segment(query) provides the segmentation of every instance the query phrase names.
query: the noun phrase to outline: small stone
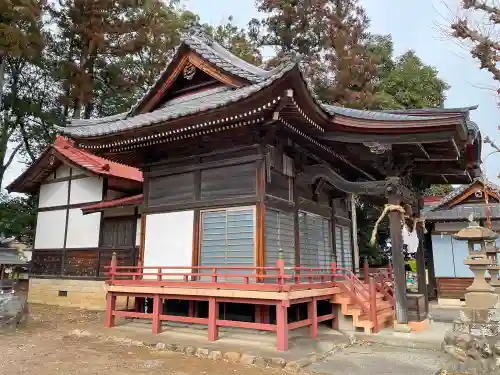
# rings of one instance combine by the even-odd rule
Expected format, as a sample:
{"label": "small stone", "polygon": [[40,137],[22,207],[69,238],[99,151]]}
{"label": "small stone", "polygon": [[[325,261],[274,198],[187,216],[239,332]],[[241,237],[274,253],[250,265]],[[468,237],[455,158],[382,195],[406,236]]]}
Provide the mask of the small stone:
{"label": "small stone", "polygon": [[141,347],[144,346],[144,342],[139,340],[133,340],[131,343],[132,347],[133,346]]}
{"label": "small stone", "polygon": [[91,335],[91,333],[87,331],[78,329],[74,329],[76,330],[71,331],[71,335],[78,337],[90,337]]}
{"label": "small stone", "polygon": [[303,368],[311,364],[313,362],[309,359],[300,359],[300,360],[288,362],[286,366],[285,367],[285,371],[291,372],[293,373],[297,373]]}
{"label": "small stone", "polygon": [[480,346],[479,350],[481,354],[484,358],[489,358],[493,356],[493,351],[490,344],[486,342]]}
{"label": "small stone", "polygon": [[215,361],[223,359],[222,358],[222,353],[219,351],[213,351],[209,353],[208,358]]}
{"label": "small stone", "polygon": [[156,349],[159,350],[165,350],[166,346],[165,343],[157,343],[155,346]]}
{"label": "small stone", "polygon": [[286,363],[285,359],[277,357],[272,357],[269,362],[269,366],[273,368],[284,368],[286,364]]}
{"label": "small stone", "polygon": [[188,346],[184,348],[184,352],[186,355],[193,356],[196,354],[196,348],[195,348],[191,346]]}
{"label": "small stone", "polygon": [[267,367],[268,362],[269,361],[261,357],[255,357],[254,364],[255,365],[258,367],[262,367],[263,368]]}
{"label": "small stone", "polygon": [[204,348],[197,348],[195,353],[196,357],[201,358],[207,359],[205,358],[207,358],[209,354],[209,350]]}
{"label": "small stone", "polygon": [[229,362],[237,362],[240,360],[241,354],[237,352],[226,352],[223,357],[223,358]]}
{"label": "small stone", "polygon": [[253,365],[255,361],[255,356],[250,355],[246,354],[242,354],[239,361],[241,364],[248,365]]}
{"label": "small stone", "polygon": [[179,350],[179,346],[176,344],[166,344],[166,350],[172,352],[178,352]]}
{"label": "small stone", "polygon": [[497,342],[494,346],[494,350],[496,355],[499,356],[500,356],[500,342]]}
{"label": "small stone", "polygon": [[466,334],[459,334],[455,336],[454,345],[460,348],[465,350],[469,349],[473,341],[471,336]]}

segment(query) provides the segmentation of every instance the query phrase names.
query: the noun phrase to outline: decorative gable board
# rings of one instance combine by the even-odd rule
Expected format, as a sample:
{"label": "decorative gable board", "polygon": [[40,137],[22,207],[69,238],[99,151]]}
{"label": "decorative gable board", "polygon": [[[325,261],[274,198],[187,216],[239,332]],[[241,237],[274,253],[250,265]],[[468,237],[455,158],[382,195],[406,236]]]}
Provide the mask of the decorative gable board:
{"label": "decorative gable board", "polygon": [[143,98],[137,108],[134,108],[129,115],[133,116],[140,113],[150,112],[160,107],[169,101],[181,95],[185,95],[194,91],[202,89],[212,88],[218,85],[227,85],[231,87],[241,87],[243,84],[242,80],[227,74],[199,55],[186,47],[184,50],[179,50],[180,56],[173,60],[159,79],[155,85]]}

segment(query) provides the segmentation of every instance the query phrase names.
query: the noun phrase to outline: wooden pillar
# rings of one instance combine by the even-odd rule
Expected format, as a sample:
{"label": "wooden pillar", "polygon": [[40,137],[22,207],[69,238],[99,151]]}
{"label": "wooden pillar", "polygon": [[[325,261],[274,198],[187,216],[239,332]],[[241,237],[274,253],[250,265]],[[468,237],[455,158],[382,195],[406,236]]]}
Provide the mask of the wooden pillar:
{"label": "wooden pillar", "polygon": [[[391,211],[389,214],[391,242],[392,256],[393,270],[395,285],[396,319],[399,324],[408,324],[406,289],[406,283],[405,264],[403,252],[402,223],[402,214],[397,211]],[[397,195],[391,194],[388,198],[388,203],[392,205],[401,205],[401,200]]]}
{"label": "wooden pillar", "polygon": [[313,297],[311,301],[308,302],[308,318],[311,320],[311,324],[309,328],[309,331],[311,338],[316,339],[318,334],[318,324],[317,305],[317,301],[315,297]]}
{"label": "wooden pillar", "polygon": [[337,330],[339,330],[339,305],[331,303],[333,317],[332,322],[332,329]]}
{"label": "wooden pillar", "polygon": [[160,319],[161,309],[161,299],[159,295],[155,295],[153,298],[153,306],[152,329],[152,333],[155,334],[159,334],[161,331],[161,323]]}
{"label": "wooden pillar", "polygon": [[284,351],[288,350],[288,306],[283,303],[285,301],[281,301],[276,304],[276,323],[277,329],[276,333],[277,349],[279,351]]}
{"label": "wooden pillar", "polygon": [[211,297],[209,298],[208,325],[208,340],[211,341],[216,341],[218,338],[218,332],[217,321],[219,314],[219,307],[218,302],[217,302],[215,297]]}
{"label": "wooden pillar", "polygon": [[111,328],[115,326],[115,319],[114,312],[116,308],[116,296],[109,292],[107,294],[107,301],[106,314],[105,327],[107,328]]}
{"label": "wooden pillar", "polygon": [[428,290],[429,296],[432,298],[437,298],[437,285],[436,281],[434,264],[433,253],[432,237],[432,233],[434,229],[434,224],[426,224],[427,233],[424,234],[424,240],[425,238],[424,245],[425,253],[427,257],[427,267],[429,283]]}
{"label": "wooden pillar", "polygon": [[140,222],[140,239],[139,254],[138,261],[140,261],[143,265],[144,263],[145,244],[146,238],[146,214],[142,212]]}
{"label": "wooden pillar", "polygon": [[[256,267],[266,267],[265,242],[265,221],[266,211],[265,207],[266,171],[266,166],[263,160],[257,168],[256,183],[256,189],[258,200],[256,207],[256,230],[255,234],[256,240],[255,247],[256,245]],[[263,274],[266,272],[261,269],[257,269],[257,274]],[[263,281],[265,280],[259,277],[259,281]]]}
{"label": "wooden pillar", "polygon": [[259,305],[255,305],[255,309],[254,318],[255,323],[262,323],[263,317],[262,311],[261,308],[263,306]]}
{"label": "wooden pillar", "polygon": [[[419,240],[417,252],[416,257],[417,275],[418,285],[418,292],[424,295],[425,310],[426,318],[429,311],[428,291],[427,290],[426,272],[425,257],[424,232],[423,223],[418,223],[416,227],[417,235]],[[418,202],[417,211],[417,217],[420,217],[420,213],[423,206],[423,198],[420,198]]]}
{"label": "wooden pillar", "polygon": [[358,241],[357,215],[356,204],[356,196],[353,194],[349,194],[350,198],[351,212],[351,219],[352,239],[353,253],[354,273],[359,276],[360,274],[360,257]]}
{"label": "wooden pillar", "polygon": [[192,300],[187,303],[189,303],[188,308],[188,316],[191,317],[195,317],[195,301],[192,301]]}

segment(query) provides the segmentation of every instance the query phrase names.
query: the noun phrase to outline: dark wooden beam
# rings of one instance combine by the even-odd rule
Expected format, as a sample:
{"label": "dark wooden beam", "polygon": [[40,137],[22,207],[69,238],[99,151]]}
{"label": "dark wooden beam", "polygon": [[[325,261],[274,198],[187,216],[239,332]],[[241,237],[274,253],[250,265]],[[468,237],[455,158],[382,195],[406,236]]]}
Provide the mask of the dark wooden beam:
{"label": "dark wooden beam", "polygon": [[[403,254],[403,242],[401,226],[401,213],[397,211],[393,211],[389,213],[392,259],[393,266],[396,309],[396,319],[399,324],[408,324],[408,315],[406,289],[406,281],[405,262]],[[401,198],[395,194],[388,195],[388,203],[391,205],[401,205]]]}
{"label": "dark wooden beam", "polygon": [[[418,223],[415,229],[417,231],[418,241],[418,247],[416,257],[417,274],[418,286],[418,292],[424,296],[426,319],[429,312],[429,304],[427,286],[426,274],[425,253],[425,248],[424,227],[425,223]],[[418,197],[416,208],[416,217],[420,217],[421,211],[424,205],[423,197]]]}
{"label": "dark wooden beam", "polygon": [[318,138],[325,140],[346,143],[356,143],[360,144],[368,142],[377,142],[383,144],[408,144],[431,143],[440,143],[448,141],[453,136],[453,132],[434,133],[428,132],[424,133],[406,134],[370,134],[362,133],[340,132],[337,131],[333,132],[328,132],[318,135]]}

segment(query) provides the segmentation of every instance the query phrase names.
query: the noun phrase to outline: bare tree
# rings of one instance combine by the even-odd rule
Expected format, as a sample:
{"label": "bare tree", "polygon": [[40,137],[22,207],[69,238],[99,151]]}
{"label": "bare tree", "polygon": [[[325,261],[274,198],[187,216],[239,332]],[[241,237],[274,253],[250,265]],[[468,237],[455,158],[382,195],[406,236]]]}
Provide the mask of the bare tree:
{"label": "bare tree", "polygon": [[470,43],[470,51],[473,57],[477,59],[480,63],[480,68],[488,71],[492,74],[495,81],[500,82],[500,2],[496,0],[462,0],[461,5],[462,12],[457,19],[452,23],[453,36]]}

